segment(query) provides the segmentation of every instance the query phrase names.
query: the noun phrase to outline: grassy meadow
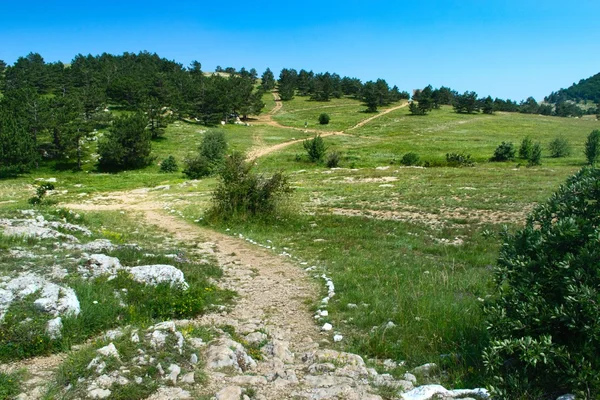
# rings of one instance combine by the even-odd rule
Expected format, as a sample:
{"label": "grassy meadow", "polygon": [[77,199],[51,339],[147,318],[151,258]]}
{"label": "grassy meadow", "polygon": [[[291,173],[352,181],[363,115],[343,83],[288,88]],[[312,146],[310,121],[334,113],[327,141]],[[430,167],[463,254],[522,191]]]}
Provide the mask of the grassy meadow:
{"label": "grassy meadow", "polygon": [[[578,119],[507,113],[464,115],[455,113],[448,106],[424,116],[411,116],[406,108],[395,110],[343,135],[324,138],[329,150],[342,153],[340,169],[329,169],[324,165],[308,161],[301,143],[296,143],[256,160],[256,171],[266,174],[281,170],[288,174],[295,192],[285,201],[283,215],[263,221],[243,221],[204,225],[225,232],[243,235],[263,244],[270,240],[278,251],[284,250],[333,279],[337,295],[328,303],[329,320],[344,337],[339,347],[371,358],[404,360],[408,368],[432,361],[442,366],[444,383],[455,387],[483,385],[480,353],[487,340],[481,305],[492,291],[491,267],[495,262],[504,229],[513,230],[523,224],[528,211],[551,195],[565,179],[584,165],[583,145],[588,134],[600,125],[595,119]],[[199,146],[205,126],[179,121],[169,125],[164,138],[153,143],[154,165],[141,170],[109,174],[96,174],[92,160],[86,163],[83,172],[56,171],[45,165],[33,174],[0,182],[0,204],[6,212],[27,206],[25,200],[33,194],[33,178],[57,177],[57,202],[83,201],[96,193],[170,184],[170,188],[155,195],[191,219],[199,219],[209,205],[215,177],[188,184],[181,173],[159,173],[158,162],[172,154],[182,167],[184,157]],[[302,128],[307,120],[309,128],[330,131],[345,130],[373,114],[364,113],[365,106],[352,99],[335,99],[327,103],[314,102],[298,96],[273,117],[281,125]],[[302,137],[299,131],[262,125],[257,120],[249,126],[230,125],[214,128],[224,130],[231,150],[247,151],[253,148],[270,146]],[[517,149],[526,135],[543,146],[542,166],[527,167],[524,159],[497,163],[488,161],[501,141],[512,141]],[[571,156],[556,159],[548,157],[548,143],[557,137],[567,138],[572,148]],[[471,154],[476,166],[459,168],[445,166],[445,155],[450,152]],[[406,152],[414,152],[433,167],[405,167],[399,162]],[[316,118],[324,111],[331,116],[331,124],[320,127]],[[265,95],[268,111],[275,103]],[[91,216],[98,226],[101,218],[115,218]],[[315,310],[321,306],[320,299],[314,299]]]}

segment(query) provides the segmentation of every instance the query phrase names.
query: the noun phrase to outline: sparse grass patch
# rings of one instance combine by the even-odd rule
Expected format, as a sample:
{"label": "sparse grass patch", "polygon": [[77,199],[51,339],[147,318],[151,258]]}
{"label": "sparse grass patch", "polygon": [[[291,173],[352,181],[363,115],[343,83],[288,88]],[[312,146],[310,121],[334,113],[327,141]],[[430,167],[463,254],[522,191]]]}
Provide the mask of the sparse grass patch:
{"label": "sparse grass patch", "polygon": [[11,399],[18,395],[21,391],[22,373],[12,373],[8,374],[0,372],[0,399]]}

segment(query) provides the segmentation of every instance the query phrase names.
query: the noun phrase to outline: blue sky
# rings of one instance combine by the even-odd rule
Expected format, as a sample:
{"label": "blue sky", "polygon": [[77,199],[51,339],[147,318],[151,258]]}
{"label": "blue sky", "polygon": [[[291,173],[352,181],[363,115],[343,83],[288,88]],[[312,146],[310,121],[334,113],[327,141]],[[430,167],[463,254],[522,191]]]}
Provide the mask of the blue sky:
{"label": "blue sky", "polygon": [[40,53],[46,60],[68,62],[78,53],[88,54],[134,52],[146,50],[187,65],[193,60],[201,61],[204,70],[213,70],[217,65],[254,68],[261,72],[268,66],[277,73],[282,67],[335,72],[367,81],[381,77],[405,90],[423,87],[428,84],[449,86],[459,91],[474,90],[483,95],[520,100],[532,95],[539,100],[552,91],[600,72],[600,30],[597,19],[600,14],[600,0],[556,1],[509,0],[417,1],[320,1],[306,0],[301,2],[177,1],[45,1],[11,2],[0,7],[0,58],[10,63],[32,51]]}

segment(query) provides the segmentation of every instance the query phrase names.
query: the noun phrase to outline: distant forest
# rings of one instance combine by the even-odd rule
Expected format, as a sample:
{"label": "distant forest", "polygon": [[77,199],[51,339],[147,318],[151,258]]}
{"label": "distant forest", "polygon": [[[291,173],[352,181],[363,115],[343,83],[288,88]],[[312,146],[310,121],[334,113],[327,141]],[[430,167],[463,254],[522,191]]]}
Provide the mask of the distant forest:
{"label": "distant forest", "polygon": [[[217,68],[214,73],[203,72],[200,62],[194,61],[187,67],[149,52],[116,54],[77,55],[70,64],[46,63],[41,54],[31,53],[10,65],[0,60],[0,176],[28,171],[42,160],[76,160],[77,168],[81,168],[82,142],[91,138],[98,129],[110,128],[108,138],[99,144],[100,159],[108,155],[118,158],[116,166],[127,164],[142,167],[149,162],[150,141],[159,139],[170,122],[178,118],[209,126],[247,118],[261,113],[265,105],[262,100],[265,93],[277,89],[282,101],[288,101],[297,96],[306,96],[315,101],[324,102],[345,96],[357,99],[365,104],[367,112],[376,112],[379,107],[411,98],[410,94],[380,79],[363,83],[359,79],[328,72],[323,73],[283,68],[277,78],[268,67],[260,76],[255,69]],[[479,99],[474,91],[461,95],[446,86],[435,90],[431,86],[415,91],[414,99],[419,103],[411,105],[411,113],[423,115],[441,105],[453,105],[457,112],[486,112],[502,111],[563,116],[580,116],[585,112],[570,99],[598,99],[600,74],[570,88],[551,95],[546,104],[540,104],[531,97],[519,103],[509,100],[487,98]],[[135,158],[145,161],[131,164],[128,160],[130,148],[137,148],[142,155]]]}
{"label": "distant forest", "polygon": [[570,100],[580,102],[586,102],[590,101],[596,103],[600,103],[600,73],[599,73],[589,78],[580,80],[579,83],[571,85],[569,88],[560,90],[552,93],[544,99],[550,103],[559,103]]}

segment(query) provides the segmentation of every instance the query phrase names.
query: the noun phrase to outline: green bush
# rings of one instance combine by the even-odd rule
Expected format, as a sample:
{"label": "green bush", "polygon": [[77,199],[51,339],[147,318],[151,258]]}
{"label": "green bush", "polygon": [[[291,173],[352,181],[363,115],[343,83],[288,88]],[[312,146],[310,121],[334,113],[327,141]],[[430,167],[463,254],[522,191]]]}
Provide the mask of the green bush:
{"label": "green bush", "polygon": [[329,115],[325,113],[321,113],[319,116],[319,122],[321,125],[325,125],[329,124],[330,120],[330,119]]}
{"label": "green bush", "polygon": [[549,145],[550,157],[554,158],[558,158],[567,157],[571,154],[571,148],[569,142],[565,138],[559,137],[551,141]]}
{"label": "green bush", "polygon": [[219,174],[219,183],[212,196],[212,205],[207,214],[208,219],[213,218],[223,220],[234,218],[246,219],[250,217],[260,216],[265,217],[273,216],[281,197],[291,192],[287,177],[281,173],[276,173],[269,178],[257,175],[251,171],[254,164],[245,162],[243,154],[235,152],[226,158],[224,165]]}
{"label": "green bush", "polygon": [[208,131],[203,138],[197,154],[188,156],[184,161],[185,167],[183,172],[189,179],[197,179],[214,174],[222,164],[227,148],[227,143],[223,132],[219,131]]}
{"label": "green bush", "polygon": [[146,129],[147,123],[147,118],[143,115],[139,113],[129,116],[124,116],[115,119],[105,140],[99,143],[98,152],[100,156],[99,161],[99,166],[101,169],[114,171],[118,170],[142,168],[150,164],[153,160],[150,156],[151,150],[151,133]]}
{"label": "green bush", "polygon": [[530,398],[542,399],[552,398],[565,393],[576,393],[578,398],[598,398],[600,394],[600,328],[600,245],[600,169],[585,168],[570,178],[544,205],[539,205],[527,219],[525,227],[513,234],[506,233],[497,264],[494,269],[497,297],[484,307],[492,341],[484,353],[484,363],[492,381],[491,390],[494,397],[511,399]]}
{"label": "green bush", "polygon": [[226,153],[227,149],[227,144],[224,133],[222,131],[210,130],[205,133],[202,139],[199,149],[199,153],[206,158],[212,162],[218,162],[222,161]]}
{"label": "green bush", "polygon": [[341,157],[340,153],[334,151],[334,152],[329,153],[328,158],[327,156],[326,164],[328,168],[337,168],[339,165]]}
{"label": "green bush", "polygon": [[409,153],[404,154],[401,160],[401,164],[407,166],[419,165],[420,159],[419,155],[413,152],[409,152]]}
{"label": "green bush", "polygon": [[519,157],[526,160],[530,158],[533,146],[533,144],[532,140],[528,137],[524,138],[519,149]]}
{"label": "green bush", "polygon": [[178,170],[178,166],[176,161],[174,157],[173,156],[169,156],[164,160],[162,161],[160,167],[160,171],[166,173],[176,172]]}
{"label": "green bush", "polygon": [[37,205],[41,204],[48,191],[54,190],[55,186],[51,183],[40,183],[36,189],[36,195],[28,199],[29,204],[36,205]]}
{"label": "green bush", "polygon": [[600,130],[594,130],[589,134],[585,144],[585,153],[587,161],[591,165],[595,165],[595,164],[600,156]]}
{"label": "green bush", "polygon": [[542,148],[540,144],[541,143],[535,143],[532,147],[531,153],[528,159],[528,166],[534,166],[541,165]]}
{"label": "green bush", "polygon": [[446,159],[447,165],[453,167],[471,167],[475,164],[472,160],[470,154],[460,153],[446,153]]}
{"label": "green bush", "polygon": [[314,138],[310,139],[306,139],[303,143],[304,148],[308,155],[311,162],[316,162],[322,160],[326,153],[327,148],[321,136],[318,133]]}
{"label": "green bush", "polygon": [[515,150],[514,146],[512,142],[503,142],[495,149],[494,154],[490,160],[495,162],[510,161],[515,158]]}

